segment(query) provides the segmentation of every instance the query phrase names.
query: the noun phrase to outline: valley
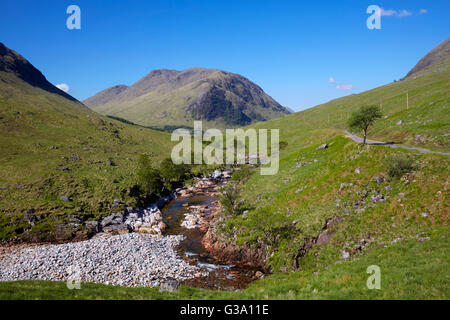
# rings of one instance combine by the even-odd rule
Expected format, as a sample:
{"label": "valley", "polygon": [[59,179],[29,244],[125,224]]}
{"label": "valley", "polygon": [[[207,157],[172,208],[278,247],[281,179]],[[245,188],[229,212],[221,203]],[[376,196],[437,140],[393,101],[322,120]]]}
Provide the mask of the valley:
{"label": "valley", "polygon": [[[0,147],[0,236],[6,248],[33,243],[76,248],[86,246],[86,252],[96,251],[88,243],[98,244],[101,251],[119,253],[121,267],[134,276],[135,288],[118,276],[107,282],[85,277],[81,284],[83,290],[67,290],[64,275],[46,278],[35,276],[32,270],[41,266],[25,266],[21,276],[4,277],[0,283],[0,299],[352,299],[448,299],[449,186],[450,82],[448,44],[447,38],[401,80],[357,94],[349,95],[297,113],[287,114],[281,106],[239,76],[215,69],[173,70],[154,71],[132,86],[116,86],[85,101],[92,109],[49,86],[33,69],[34,79],[21,76],[22,70],[8,62],[25,59],[2,45],[0,64]],[[241,126],[245,129],[280,129],[279,171],[274,175],[259,175],[259,165],[208,166],[198,165],[183,169],[184,180],[170,180],[164,190],[178,189],[176,198],[161,207],[162,219],[167,228],[159,234],[141,234],[122,227],[131,210],[148,206],[150,196],[143,193],[144,187],[151,189],[156,180],[165,178],[161,171],[173,145],[168,133],[150,129],[145,126],[191,126],[194,119],[202,119],[210,127]],[[348,118],[363,105],[379,105],[383,116],[369,129],[368,144],[361,145],[359,132],[348,132]],[[248,95],[248,103],[269,104],[273,111],[270,116],[246,120],[244,109],[234,108],[241,91]],[[202,112],[185,117],[185,104],[179,109],[179,99],[199,96],[194,89],[210,83],[212,78],[217,86],[201,97],[210,97],[198,106]],[[212,182],[216,170],[230,173],[230,185],[235,186],[235,198],[230,212],[223,198],[227,187]],[[383,290],[371,290],[366,286],[367,266],[380,266]],[[105,237],[106,245],[87,226],[107,227],[105,220],[122,234]],[[166,116],[154,122],[156,109],[148,110],[150,100],[158,106],[167,102]],[[150,256],[150,263],[168,258],[170,264],[153,268],[144,260]],[[222,112],[228,105],[241,113],[228,119]],[[8,256],[8,249],[2,249],[2,263],[19,258]],[[175,275],[179,279],[162,290],[158,288]],[[152,256],[151,247],[161,242],[160,251]],[[141,157],[149,161],[148,171],[142,169]],[[127,119],[128,123],[110,118],[105,115]],[[153,277],[149,282],[138,271]],[[112,223],[119,212],[122,221]],[[228,91],[229,80],[237,86]],[[101,255],[91,259],[107,259]],[[209,118],[212,113],[220,117]]]}

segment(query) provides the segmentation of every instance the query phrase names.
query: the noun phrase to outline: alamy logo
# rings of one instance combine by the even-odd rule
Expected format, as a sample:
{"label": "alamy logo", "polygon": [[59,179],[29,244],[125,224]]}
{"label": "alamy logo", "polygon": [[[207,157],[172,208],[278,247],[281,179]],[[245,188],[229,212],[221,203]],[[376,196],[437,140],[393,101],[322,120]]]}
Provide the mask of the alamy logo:
{"label": "alamy logo", "polygon": [[[174,164],[235,164],[243,164],[247,163],[254,164],[261,163],[261,175],[273,175],[278,172],[279,164],[279,129],[259,129],[258,132],[254,129],[225,129],[225,150],[224,147],[224,139],[222,131],[218,129],[208,129],[203,133],[201,121],[194,121],[193,138],[189,130],[180,128],[172,132],[171,141],[180,141],[172,150],[171,157]],[[270,134],[270,156],[268,146],[268,134]],[[204,149],[203,142],[211,142]],[[246,154],[246,146],[248,146],[248,157]]]}
{"label": "alamy logo", "polygon": [[68,276],[66,284],[67,288],[71,290],[76,289],[81,289],[81,272],[79,267],[77,266],[70,266],[67,268]]}
{"label": "alamy logo", "polygon": [[368,278],[366,284],[367,288],[371,290],[376,289],[381,289],[381,270],[379,266],[375,265],[371,265],[367,268],[366,273],[371,274]]}
{"label": "alamy logo", "polygon": [[376,29],[381,29],[381,9],[379,6],[375,5],[371,5],[367,8],[366,12],[367,14],[371,14],[368,18],[366,22],[367,28],[371,30]]}
{"label": "alamy logo", "polygon": [[71,5],[67,7],[66,13],[71,15],[67,18],[66,23],[66,25],[69,30],[77,29],[81,29],[81,11],[79,6],[75,5]]}

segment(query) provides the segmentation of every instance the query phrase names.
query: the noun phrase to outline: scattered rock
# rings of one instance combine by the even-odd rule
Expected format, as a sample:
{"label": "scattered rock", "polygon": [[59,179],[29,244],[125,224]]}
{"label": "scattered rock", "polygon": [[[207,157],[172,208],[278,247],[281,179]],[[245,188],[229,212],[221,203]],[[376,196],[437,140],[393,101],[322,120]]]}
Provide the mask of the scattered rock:
{"label": "scattered rock", "polygon": [[383,176],[379,175],[375,177],[375,182],[381,184],[379,183],[384,183],[385,179]]}
{"label": "scattered rock", "polygon": [[23,218],[26,222],[32,226],[34,226],[35,222],[39,219],[32,213],[34,213],[34,209],[33,212],[28,212],[24,214]]}
{"label": "scattered rock", "polygon": [[121,223],[122,224],[113,224],[103,227],[103,232],[106,232],[110,234],[115,235],[126,234],[130,232],[130,231],[126,225]]}
{"label": "scattered rock", "polygon": [[350,253],[348,253],[348,252],[344,250],[345,251],[341,251],[341,258],[344,259],[348,259],[350,257]]}
{"label": "scattered rock", "polygon": [[213,174],[210,176],[214,179],[219,179],[222,175],[222,171],[220,170],[215,170]]}
{"label": "scattered rock", "polygon": [[305,186],[303,187],[302,187],[296,190],[295,193],[298,193],[302,191],[307,187]]}
{"label": "scattered rock", "polygon": [[70,198],[66,195],[64,195],[60,197],[60,200],[66,202],[70,201]]}
{"label": "scattered rock", "polygon": [[160,283],[160,287],[159,291],[162,292],[166,291],[171,292],[175,292],[177,291],[179,286],[179,282],[175,279],[171,278],[167,279],[164,280],[164,281]]}
{"label": "scattered rock", "polygon": [[98,221],[86,221],[85,224],[86,228],[88,232],[89,233],[94,234],[98,233],[99,229],[99,225]]}
{"label": "scattered rock", "polygon": [[332,236],[332,234],[327,231],[329,230],[325,230],[319,235],[316,241],[316,245],[324,245],[328,243]]}
{"label": "scattered rock", "polygon": [[391,242],[391,246],[392,245],[398,242],[404,240],[401,238],[397,238],[395,239]]}
{"label": "scattered rock", "polygon": [[232,172],[230,171],[223,171],[222,174],[225,179],[231,178],[231,176]]}
{"label": "scattered rock", "polygon": [[327,149],[328,148],[328,144],[324,144],[320,145],[320,146],[316,148],[316,150],[320,150]]}
{"label": "scattered rock", "polygon": [[372,195],[372,202],[385,202],[385,199],[383,195],[381,194],[377,194],[379,195]]}
{"label": "scattered rock", "polygon": [[164,232],[167,227],[163,220],[161,212],[156,204],[155,204],[144,209],[138,209],[137,208],[135,212],[131,207],[127,209],[128,214],[125,218],[124,224],[127,225],[130,230],[135,232],[142,233],[160,235]]}
{"label": "scattered rock", "polygon": [[415,144],[424,144],[426,141],[426,139],[421,135],[416,135],[414,140]]}
{"label": "scattered rock", "polygon": [[404,122],[401,120],[400,120],[396,123],[396,125],[400,125]]}
{"label": "scattered rock", "polygon": [[71,154],[69,158],[73,160],[81,160],[80,156],[76,154]]}

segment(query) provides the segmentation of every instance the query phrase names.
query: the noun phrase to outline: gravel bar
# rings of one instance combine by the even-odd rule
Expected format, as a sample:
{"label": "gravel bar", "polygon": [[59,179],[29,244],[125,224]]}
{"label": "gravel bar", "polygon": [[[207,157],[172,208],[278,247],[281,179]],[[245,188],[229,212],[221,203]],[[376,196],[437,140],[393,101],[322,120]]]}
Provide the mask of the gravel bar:
{"label": "gravel bar", "polygon": [[158,286],[167,279],[172,278],[180,282],[189,279],[208,275],[205,270],[187,263],[178,256],[174,249],[183,239],[183,236],[163,236],[133,233],[111,236],[97,236],[85,241],[53,245],[41,245],[22,248],[12,248],[0,254],[0,281],[27,280],[46,280],[91,282],[125,286]]}

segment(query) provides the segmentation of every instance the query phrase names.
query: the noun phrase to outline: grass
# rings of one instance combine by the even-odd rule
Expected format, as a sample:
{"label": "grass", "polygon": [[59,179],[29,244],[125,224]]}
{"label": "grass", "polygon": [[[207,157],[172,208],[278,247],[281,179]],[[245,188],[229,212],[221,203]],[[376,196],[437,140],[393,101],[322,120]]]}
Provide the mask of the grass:
{"label": "grass", "polygon": [[[408,180],[390,179],[382,160],[390,154],[404,153],[380,146],[370,146],[362,147],[341,136],[325,141],[331,146],[324,150],[316,150],[317,144],[297,151],[281,159],[279,174],[272,176],[261,176],[254,173],[244,187],[243,195],[251,209],[246,216],[232,217],[226,220],[222,229],[225,235],[234,237],[236,229],[238,243],[256,243],[264,241],[266,247],[272,254],[269,262],[273,270],[277,271],[284,267],[306,270],[322,267],[338,259],[343,248],[351,253],[362,239],[369,241],[371,246],[383,245],[398,237],[413,237],[422,232],[427,232],[438,225],[448,225],[448,202],[446,187],[448,180],[446,169],[450,162],[445,156],[423,155],[414,155],[414,163],[417,168],[406,176]],[[300,258],[300,266],[294,267],[299,252],[306,242],[316,237],[322,232],[327,221],[336,216],[344,216],[344,221],[334,227],[335,234],[328,245],[322,248],[317,248],[307,256]],[[375,202],[371,199],[379,194],[384,196],[384,202]],[[386,178],[384,183],[377,183],[374,178],[380,175]],[[303,167],[297,168],[297,163],[305,163]],[[424,212],[428,214],[427,218],[420,216]],[[357,211],[364,207],[364,212]]]}

